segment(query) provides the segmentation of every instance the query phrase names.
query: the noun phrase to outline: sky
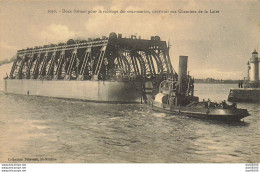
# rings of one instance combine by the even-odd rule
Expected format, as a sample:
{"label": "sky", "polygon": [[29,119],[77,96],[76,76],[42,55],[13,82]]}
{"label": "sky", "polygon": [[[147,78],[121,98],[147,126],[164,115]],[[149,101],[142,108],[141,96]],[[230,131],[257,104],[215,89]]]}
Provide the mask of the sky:
{"label": "sky", "polygon": [[[17,50],[29,47],[41,46],[46,44],[64,42],[69,39],[102,37],[103,35],[107,36],[112,32],[120,33],[127,37],[134,35],[142,36],[142,38],[150,39],[151,36],[158,35],[163,40],[170,42],[170,55],[173,66],[177,72],[178,64],[178,57],[181,55],[189,55],[188,66],[189,73],[196,78],[237,79],[243,79],[247,74],[247,68],[246,64],[250,57],[254,49],[260,46],[260,0],[242,0],[238,1],[210,0],[184,1],[164,0],[157,1],[153,0],[114,0],[110,1],[104,0],[95,0],[75,1],[63,0],[57,1],[53,0],[45,1],[25,0],[21,1],[7,0],[0,0],[0,60],[10,58],[16,54]],[[148,14],[128,14],[119,12],[122,10],[144,10],[151,12]],[[119,13],[73,13],[73,9],[85,11],[118,11]],[[152,13],[153,10],[176,11],[176,13]],[[191,11],[189,10],[198,12],[200,9],[204,13],[180,13],[180,11]],[[72,13],[62,13],[63,9],[67,11],[72,11]],[[47,13],[54,9],[58,13]],[[218,11],[218,13],[210,13],[210,11]],[[205,14],[205,10],[209,12]]]}

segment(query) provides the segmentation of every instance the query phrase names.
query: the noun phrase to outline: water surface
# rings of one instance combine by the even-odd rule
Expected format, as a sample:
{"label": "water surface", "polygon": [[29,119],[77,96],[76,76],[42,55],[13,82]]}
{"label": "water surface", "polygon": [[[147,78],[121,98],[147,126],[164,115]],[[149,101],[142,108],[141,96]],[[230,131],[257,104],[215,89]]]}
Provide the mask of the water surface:
{"label": "water surface", "polygon": [[[41,97],[13,95],[0,92],[0,162],[15,162],[11,159],[23,159],[23,162],[33,162],[38,159],[41,162],[77,162],[81,163],[90,162],[105,162],[109,163],[118,162],[138,162],[201,163],[221,162],[236,163],[243,163],[260,162],[260,139],[259,104],[255,103],[239,103],[237,107],[247,108],[252,116],[245,118],[245,122],[237,123],[228,123],[209,121],[177,116],[172,116],[162,113],[156,113],[144,105],[129,104],[127,105],[96,103]],[[196,84],[195,88],[196,90],[195,94],[199,96],[201,100],[209,98],[213,100],[219,101],[227,99],[229,88],[237,86],[230,84]]]}

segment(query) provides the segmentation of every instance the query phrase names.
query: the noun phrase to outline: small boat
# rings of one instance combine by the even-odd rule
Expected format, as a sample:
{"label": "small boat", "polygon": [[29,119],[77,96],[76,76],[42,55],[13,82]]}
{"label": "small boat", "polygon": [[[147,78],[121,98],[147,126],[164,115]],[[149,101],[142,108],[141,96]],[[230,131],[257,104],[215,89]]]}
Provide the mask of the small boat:
{"label": "small boat", "polygon": [[246,109],[242,109],[238,108],[234,102],[231,106],[224,101],[220,103],[213,102],[209,101],[211,100],[199,102],[198,97],[193,96],[193,94],[178,94],[178,89],[173,89],[179,86],[178,85],[177,81],[165,80],[161,82],[159,89],[159,93],[154,96],[150,95],[147,95],[147,104],[151,106],[153,110],[174,115],[181,115],[195,118],[211,120],[232,121],[240,121],[241,119],[250,115]]}

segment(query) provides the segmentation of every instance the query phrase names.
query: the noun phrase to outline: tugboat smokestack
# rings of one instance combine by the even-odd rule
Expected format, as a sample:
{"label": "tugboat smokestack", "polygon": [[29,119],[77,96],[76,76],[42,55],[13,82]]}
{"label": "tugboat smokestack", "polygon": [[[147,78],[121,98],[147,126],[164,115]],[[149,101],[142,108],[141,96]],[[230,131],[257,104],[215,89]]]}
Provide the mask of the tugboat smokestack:
{"label": "tugboat smokestack", "polygon": [[188,56],[179,56],[179,64],[178,79],[179,91],[178,89],[179,94],[182,94],[186,92],[186,85],[185,85],[187,78],[187,70]]}

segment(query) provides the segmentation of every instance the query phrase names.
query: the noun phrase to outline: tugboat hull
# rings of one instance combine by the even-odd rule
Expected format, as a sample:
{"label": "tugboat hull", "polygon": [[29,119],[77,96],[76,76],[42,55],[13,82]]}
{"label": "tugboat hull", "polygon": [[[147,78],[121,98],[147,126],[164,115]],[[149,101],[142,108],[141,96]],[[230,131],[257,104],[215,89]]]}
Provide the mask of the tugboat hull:
{"label": "tugboat hull", "polygon": [[153,110],[156,111],[166,113],[173,115],[177,115],[186,116],[194,118],[210,120],[230,121],[240,121],[241,119],[250,115],[246,109],[226,109],[210,108],[206,108],[186,107],[182,107],[173,105],[171,106],[156,102],[155,103],[154,101],[149,103]]}

